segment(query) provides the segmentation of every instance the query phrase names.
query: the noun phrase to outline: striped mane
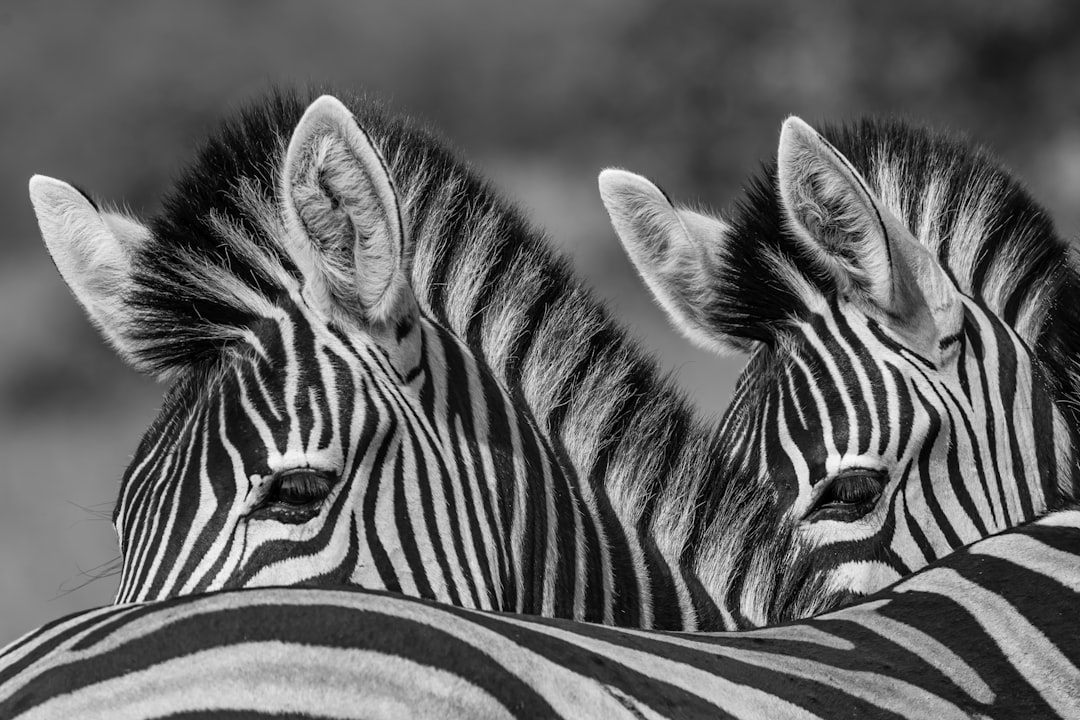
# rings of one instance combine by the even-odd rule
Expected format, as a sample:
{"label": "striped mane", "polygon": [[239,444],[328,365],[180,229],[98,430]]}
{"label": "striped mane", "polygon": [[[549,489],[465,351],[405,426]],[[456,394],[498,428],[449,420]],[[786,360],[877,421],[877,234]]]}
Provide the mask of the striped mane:
{"label": "striped mane", "polygon": [[[446,148],[430,131],[358,99],[339,94],[385,157],[397,187],[412,242],[412,284],[423,313],[468,344],[514,398],[522,402],[581,479],[605,490],[600,494],[625,526],[666,544],[658,549],[666,558],[677,559],[714,532],[713,519],[724,518],[723,536],[742,541],[739,527],[753,528],[775,539],[775,531],[760,526],[774,497],[770,489],[729,488],[714,429],[699,422],[683,396],[575,278],[566,260],[553,251],[548,240]],[[268,229],[276,223],[278,172],[291,133],[316,91],[299,94],[279,92],[241,112],[208,141],[166,199],[163,212],[152,223],[154,238],[135,260],[137,289],[130,300],[141,314],[142,361],[181,378],[166,404],[180,407],[202,383],[189,378],[212,372],[246,328],[261,321],[258,306],[282,296],[299,275]],[[737,564],[738,553],[719,538],[701,554]],[[707,572],[721,577],[734,572],[717,566]]]}
{"label": "striped mane", "polygon": [[[1017,181],[983,149],[968,142],[900,121],[866,119],[849,125],[820,127],[819,132],[861,173],[882,203],[907,225],[916,238],[933,251],[960,289],[1010,325],[1032,349],[1048,380],[1057,386],[1059,405],[1080,428],[1080,276],[1071,244],[1057,235],[1048,216]],[[814,269],[785,225],[777,184],[775,159],[764,166],[730,216],[735,241],[724,255],[729,267],[718,298],[729,332],[768,341],[771,330],[806,312],[790,277],[802,277],[828,297],[837,291],[830,278]]]}

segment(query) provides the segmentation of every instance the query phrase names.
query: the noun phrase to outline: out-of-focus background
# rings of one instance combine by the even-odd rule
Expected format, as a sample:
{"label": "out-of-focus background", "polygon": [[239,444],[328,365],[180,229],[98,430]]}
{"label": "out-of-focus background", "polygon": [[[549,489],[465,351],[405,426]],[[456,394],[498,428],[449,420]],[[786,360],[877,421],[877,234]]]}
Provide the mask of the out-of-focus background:
{"label": "out-of-focus background", "polygon": [[25,185],[35,171],[73,181],[103,200],[122,202],[141,215],[155,212],[160,193],[203,135],[231,108],[273,83],[311,80],[373,91],[435,124],[573,257],[580,271],[685,386],[704,414],[722,411],[742,359],[719,360],[692,349],[671,331],[626,262],[599,203],[594,177],[603,166],[617,164],[656,179],[673,197],[721,208],[731,201],[744,178],[775,150],[779,123],[792,112],[810,120],[837,120],[868,112],[901,113],[966,132],[993,147],[1051,211],[1064,235],[1075,236],[1080,224],[1080,5],[1067,0],[1014,3],[921,0],[893,3],[726,0],[554,0],[522,4],[503,0],[322,2],[86,1],[65,3],[11,0],[0,5],[0,213],[5,223],[0,249],[0,644],[49,619],[111,600],[116,578],[92,579],[117,552],[108,516],[122,470],[157,408],[162,388],[126,369],[98,339],[54,270],[40,242]]}

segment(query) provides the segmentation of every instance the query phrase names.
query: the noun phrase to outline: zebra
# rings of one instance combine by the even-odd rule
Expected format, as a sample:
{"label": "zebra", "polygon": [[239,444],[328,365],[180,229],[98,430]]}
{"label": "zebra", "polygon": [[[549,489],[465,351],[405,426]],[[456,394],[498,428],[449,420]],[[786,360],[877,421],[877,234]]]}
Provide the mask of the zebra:
{"label": "zebra", "polygon": [[811,718],[848,716],[865,718],[1076,717],[1080,710],[1080,633],[1069,610],[1080,605],[1080,512],[1075,505],[968,546],[869,598],[823,616],[778,627],[730,633],[669,633],[464,609],[376,591],[320,588],[254,588],[102,608],[59,619],[0,650],[0,716],[7,718],[295,717],[628,718]]}
{"label": "zebra", "polygon": [[[432,132],[364,101],[281,90],[247,108],[212,137],[149,223],[96,204],[68,183],[35,175],[30,196],[53,261],[94,324],[128,364],[172,384],[124,475],[114,515],[121,555],[118,604],[251,586],[356,584],[469,607],[670,630],[733,629],[810,616],[875,589],[850,570],[882,552],[869,546],[864,560],[815,551],[785,476],[759,462],[759,472],[741,473],[749,453],[770,430],[744,423],[745,397],[719,425],[706,424],[573,276],[542,235],[445,148]],[[1031,487],[1030,518],[1062,501],[1059,465],[1072,460],[1072,437],[1057,431],[1035,435],[1017,432],[1024,451],[1052,459],[1021,480]],[[1057,429],[1067,416],[1041,382],[1016,387],[1017,405]],[[819,504],[844,506],[845,498],[825,496]]]}
{"label": "zebra", "polygon": [[782,125],[777,155],[749,185],[727,219],[677,206],[645,177],[612,167],[599,175],[600,195],[627,254],[660,305],[688,339],[715,352],[745,351],[751,354],[726,421],[740,435],[730,448],[747,467],[761,468],[784,494],[781,503],[798,519],[804,540],[836,563],[832,581],[857,592],[880,588],[967,543],[1041,514],[1080,491],[1080,465],[1075,449],[1080,426],[1080,269],[1072,245],[1058,238],[1044,212],[987,153],[965,141],[897,120],[868,119],[819,132],[795,116]]}

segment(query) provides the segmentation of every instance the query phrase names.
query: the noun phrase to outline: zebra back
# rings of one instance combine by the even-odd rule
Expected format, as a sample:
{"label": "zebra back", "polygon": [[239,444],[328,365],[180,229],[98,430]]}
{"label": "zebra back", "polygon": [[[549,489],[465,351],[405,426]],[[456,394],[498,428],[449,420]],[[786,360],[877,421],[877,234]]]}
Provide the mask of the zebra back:
{"label": "zebra back", "polygon": [[0,716],[11,718],[64,717],[196,717],[235,714],[247,717],[506,717],[631,718],[650,717],[815,718],[850,714],[865,718],[1072,717],[1080,710],[1080,636],[1069,612],[1080,600],[1080,510],[1067,510],[976,543],[856,605],[813,619],[773,628],[735,633],[661,633],[468,610],[376,592],[297,588],[254,589],[103,608],[64,618],[33,632],[0,652]]}

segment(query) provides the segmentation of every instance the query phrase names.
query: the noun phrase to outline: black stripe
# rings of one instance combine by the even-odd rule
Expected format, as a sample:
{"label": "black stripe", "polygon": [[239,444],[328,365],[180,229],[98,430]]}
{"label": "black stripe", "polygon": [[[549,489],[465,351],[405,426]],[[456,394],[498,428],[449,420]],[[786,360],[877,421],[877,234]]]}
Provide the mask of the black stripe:
{"label": "black stripe", "polygon": [[926,442],[918,456],[917,465],[917,478],[922,489],[926,505],[930,511],[933,521],[939,529],[950,548],[956,548],[963,544],[953,528],[937,499],[937,494],[934,488],[934,475],[930,469],[931,451],[939,437],[942,427],[942,418],[927,397],[916,386],[912,386],[921,406],[929,417],[928,428],[925,438]]}
{"label": "black stripe", "polygon": [[[1019,437],[1022,430],[1017,429],[1015,415],[1017,400],[1020,358],[1016,352],[1015,335],[1004,327],[996,318],[990,316],[989,320],[994,330],[998,351],[997,356],[999,369],[997,377],[1001,393],[1005,424],[1012,464],[1013,476],[1020,507],[1020,517],[1016,518],[1011,517],[1007,504],[1003,502],[1008,526],[1014,525],[1018,522],[1034,517],[1035,512],[1031,495],[1027,468],[1019,444]],[[1034,436],[1034,443],[1053,442],[1052,434],[1047,437]],[[1022,390],[1032,391],[1030,386]],[[1032,419],[1028,416],[1024,419]]]}
{"label": "black stripe", "polygon": [[[456,475],[463,498],[465,519],[464,528],[454,528],[458,561],[466,571],[466,579],[475,607],[484,607],[485,603],[495,608],[493,590],[492,563],[487,553],[477,506],[482,503],[489,518],[491,509],[488,488],[496,484],[485,482],[486,476],[480,460],[480,449],[477,442],[479,432],[472,408],[472,392],[468,380],[469,375],[468,360],[462,355],[453,337],[445,336],[442,343],[446,365],[446,378],[448,415],[445,420],[451,446],[439,448],[442,453],[447,451],[456,468]],[[475,551],[483,584],[487,590],[482,603],[467,561],[461,538],[466,531],[469,535],[471,544]],[[477,480],[478,496],[474,495],[468,476],[471,472]],[[478,375],[485,375],[485,368],[478,363],[474,367]],[[448,479],[444,479],[444,492],[452,492],[452,487]],[[485,395],[478,399],[486,408],[491,403]],[[457,422],[461,423],[462,435],[458,437]],[[491,538],[498,538],[498,533],[491,528]],[[466,446],[467,456],[462,453],[461,444]],[[456,508],[456,498],[451,497],[452,507]]]}
{"label": "black stripe", "polygon": [[[860,456],[870,450],[870,435],[873,425],[868,403],[862,399],[863,389],[860,379],[860,371],[873,364],[873,359],[867,356],[865,345],[853,337],[846,320],[834,300],[832,317],[839,330],[839,335],[847,341],[849,349],[843,348],[823,317],[816,324],[816,332],[840,373],[837,383],[842,394],[836,397],[835,410],[831,414],[834,419],[834,442],[841,453],[850,452],[853,446]],[[842,401],[843,396],[849,399],[855,414],[855,426],[851,426],[848,420],[848,412]],[[837,418],[844,418],[841,435],[835,431]],[[821,376],[825,376],[825,368],[823,364]]]}
{"label": "black stripe", "polygon": [[[385,471],[390,450],[399,423],[392,414],[387,416],[387,425],[384,433],[379,441],[372,463],[373,470],[364,489],[362,508],[362,515],[367,547],[383,585],[388,591],[401,593],[401,586],[389,557],[379,537],[376,523],[379,491]],[[365,429],[375,412],[370,411],[375,407],[370,401],[363,405],[369,409],[365,417]],[[361,384],[360,389],[366,396],[367,390],[366,384]],[[380,423],[375,419],[370,421],[373,427]],[[358,451],[356,456],[358,460],[365,454]]]}
{"label": "black stripe", "polygon": [[[443,538],[435,522],[430,486],[431,480],[428,475],[423,453],[419,452],[415,435],[407,432],[394,436],[397,443],[392,480],[393,486],[393,509],[395,536],[405,558],[418,596],[422,598],[437,599],[428,579],[428,574],[434,574],[435,569],[424,561],[434,560],[443,577],[443,583],[451,603],[460,604],[462,600],[458,594],[442,542]],[[412,457],[416,458],[417,476],[416,481],[420,495],[421,515],[417,520],[426,525],[434,558],[423,557],[417,544],[406,491],[406,479],[404,473],[405,449],[407,444],[411,445],[410,450]]]}

